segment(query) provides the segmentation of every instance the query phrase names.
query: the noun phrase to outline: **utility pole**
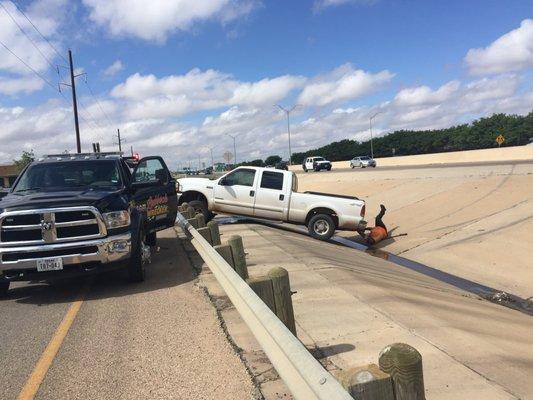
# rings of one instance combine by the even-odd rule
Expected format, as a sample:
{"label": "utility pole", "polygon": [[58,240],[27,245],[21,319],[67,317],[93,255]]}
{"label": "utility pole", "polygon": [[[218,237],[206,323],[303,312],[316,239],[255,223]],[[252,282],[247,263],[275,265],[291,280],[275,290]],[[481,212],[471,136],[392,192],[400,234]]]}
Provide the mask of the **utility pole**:
{"label": "utility pole", "polygon": [[370,138],[371,152],[371,156],[372,160],[374,158],[373,147],[373,141],[372,124],[372,120],[379,114],[383,112],[381,111],[377,112],[369,118],[370,131]]}
{"label": "utility pole", "polygon": [[289,155],[289,165],[292,165],[292,152],[291,147],[290,118],[290,113],[299,105],[297,104],[293,105],[290,109],[287,109],[278,104],[275,105],[282,111],[286,113],[287,119],[287,129],[288,135]]}
{"label": "utility pole", "polygon": [[214,170],[214,162],[213,151],[213,147],[208,147],[208,148],[210,151],[212,164],[211,164]]}
{"label": "utility pole", "polygon": [[70,49],[68,51],[71,82],[71,85],[73,102],[74,118],[76,135],[77,153],[81,153],[81,148],[80,135],[78,115],[77,102],[75,84],[75,79],[73,63],[72,54]]}
{"label": "utility pole", "polygon": [[130,146],[131,154],[132,158],[134,153],[133,150],[133,146]]}
{"label": "utility pole", "polygon": [[234,164],[237,164],[236,149],[236,136],[238,135],[231,135],[226,133],[226,135],[232,138],[233,139],[234,149]]}
{"label": "utility pole", "polygon": [[121,130],[117,128],[117,134],[118,140],[119,152],[122,153],[121,140],[120,131]]}

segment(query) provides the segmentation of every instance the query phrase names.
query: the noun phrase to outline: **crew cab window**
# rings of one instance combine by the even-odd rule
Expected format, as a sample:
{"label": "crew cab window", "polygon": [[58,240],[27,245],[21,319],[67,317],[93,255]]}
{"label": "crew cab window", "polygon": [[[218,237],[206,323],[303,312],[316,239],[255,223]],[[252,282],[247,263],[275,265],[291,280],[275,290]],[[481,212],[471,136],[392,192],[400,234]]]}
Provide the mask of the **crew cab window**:
{"label": "crew cab window", "polygon": [[228,186],[238,185],[243,186],[249,186],[249,187],[253,186],[255,175],[255,170],[243,169],[239,169],[227,175],[224,179],[225,184]]}
{"label": "crew cab window", "polygon": [[65,190],[91,188],[94,189],[105,189],[122,187],[122,183],[116,162],[109,160],[89,160],[85,161],[72,161],[36,164],[32,165],[25,171],[13,192],[18,192],[34,190]]}
{"label": "crew cab window", "polygon": [[168,183],[168,174],[165,168],[159,159],[156,158],[154,159],[141,160],[136,169],[133,178],[134,182],[143,182],[154,181],[158,180],[165,184]]}
{"label": "crew cab window", "polygon": [[283,186],[283,177],[284,179],[283,173],[272,172],[268,171],[264,171],[262,175],[260,187],[269,189],[282,190]]}

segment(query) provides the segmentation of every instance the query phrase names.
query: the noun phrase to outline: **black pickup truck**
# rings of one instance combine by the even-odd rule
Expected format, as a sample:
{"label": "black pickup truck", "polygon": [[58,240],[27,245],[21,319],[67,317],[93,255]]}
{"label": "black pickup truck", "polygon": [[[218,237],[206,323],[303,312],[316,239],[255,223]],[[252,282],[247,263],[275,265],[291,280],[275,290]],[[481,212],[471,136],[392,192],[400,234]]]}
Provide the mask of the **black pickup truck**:
{"label": "black pickup truck", "polygon": [[161,156],[147,157],[137,161],[123,157],[117,153],[90,153],[82,154],[48,156],[33,162],[21,173],[6,196],[0,199],[0,296],[6,294],[11,281],[46,280],[61,276],[88,274],[118,268],[127,268],[131,281],[143,281],[145,264],[150,262],[150,246],[156,245],[156,232],[174,225],[177,212],[177,200],[174,180]]}

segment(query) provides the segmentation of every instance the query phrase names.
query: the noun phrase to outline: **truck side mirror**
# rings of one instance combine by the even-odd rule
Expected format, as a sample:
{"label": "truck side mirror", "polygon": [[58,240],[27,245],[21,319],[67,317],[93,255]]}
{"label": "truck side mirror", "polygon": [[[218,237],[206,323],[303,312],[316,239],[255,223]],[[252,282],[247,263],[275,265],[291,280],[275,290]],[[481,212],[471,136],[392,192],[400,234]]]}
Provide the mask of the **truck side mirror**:
{"label": "truck side mirror", "polygon": [[227,182],[225,178],[221,178],[219,181],[219,185],[224,186],[228,185],[227,184]]}

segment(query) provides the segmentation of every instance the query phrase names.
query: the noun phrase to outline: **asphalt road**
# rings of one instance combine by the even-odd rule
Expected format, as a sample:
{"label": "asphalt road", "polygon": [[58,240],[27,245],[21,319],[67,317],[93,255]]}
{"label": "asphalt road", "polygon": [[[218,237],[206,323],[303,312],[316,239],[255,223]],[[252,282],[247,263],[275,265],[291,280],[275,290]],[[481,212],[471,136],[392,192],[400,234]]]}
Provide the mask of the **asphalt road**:
{"label": "asphalt road", "polygon": [[[382,171],[393,170],[397,171],[401,170],[422,169],[435,168],[439,169],[446,168],[455,168],[468,167],[487,166],[510,165],[529,164],[533,164],[533,160],[522,160],[512,161],[504,160],[506,161],[492,162],[494,161],[486,162],[471,162],[459,163],[437,164],[406,165],[404,166],[378,166],[375,168],[333,168],[332,171],[339,172],[356,172],[377,171]],[[295,172],[298,174],[305,174],[305,172],[299,167]],[[329,171],[320,171],[320,173],[326,173]]]}
{"label": "asphalt road", "polygon": [[[140,284],[130,284],[122,272],[102,275],[94,279],[71,279],[51,285],[39,282],[15,284],[6,299],[0,301],[0,354],[2,399],[33,398],[20,395],[24,387],[30,394],[32,387],[38,389],[36,399],[155,399],[162,398],[185,399],[249,399],[253,390],[252,384],[243,364],[226,339],[215,311],[205,295],[194,283],[195,277],[185,252],[174,230],[165,230],[159,240],[159,250],[148,267],[147,280]],[[64,321],[74,317],[71,327]],[[56,345],[57,355],[49,350]]]}

